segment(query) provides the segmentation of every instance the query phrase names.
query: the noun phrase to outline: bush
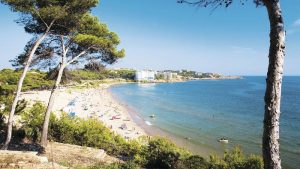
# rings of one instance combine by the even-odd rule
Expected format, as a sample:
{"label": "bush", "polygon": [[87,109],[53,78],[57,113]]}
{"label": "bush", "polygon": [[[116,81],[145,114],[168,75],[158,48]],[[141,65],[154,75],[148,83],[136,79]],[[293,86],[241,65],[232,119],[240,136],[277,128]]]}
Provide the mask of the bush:
{"label": "bush", "polygon": [[79,82],[82,80],[101,80],[111,78],[120,78],[128,80],[134,80],[135,76],[135,70],[129,69],[111,70],[101,69],[101,71],[95,71],[87,69],[77,69],[79,70],[74,70],[69,72],[71,76],[71,80],[74,81]]}
{"label": "bush", "polygon": [[89,167],[89,169],[140,169],[141,167],[135,163],[131,161],[127,161],[129,162],[121,163],[113,163],[108,165],[106,164],[99,164]]}
{"label": "bush", "polygon": [[229,168],[235,169],[239,169],[244,168],[245,157],[241,149],[239,148],[241,147],[236,147],[231,151],[227,151],[224,153],[224,157],[223,159],[227,164]]}
{"label": "bush", "polygon": [[173,143],[166,139],[160,138],[154,138],[149,140],[145,155],[146,155],[147,160],[146,167],[151,168],[163,168],[167,169],[170,168],[175,168],[178,164],[180,158],[183,158],[191,154],[187,151],[183,149],[179,148]]}
{"label": "bush", "polygon": [[[0,95],[0,104],[1,108],[0,113],[7,114],[9,113],[7,112],[10,112],[11,107],[13,99],[13,95]],[[5,107],[2,107],[3,106]],[[5,109],[2,109],[3,108]]]}
{"label": "bush", "polygon": [[248,156],[250,157],[245,157],[240,147],[235,147],[233,150],[225,152],[223,158],[220,158],[216,156],[211,156],[210,159],[210,167],[208,168],[219,169],[263,169],[263,161],[261,157],[253,155]]}
{"label": "bush", "polygon": [[82,80],[101,80],[105,78],[105,75],[102,73],[86,70],[74,70],[69,72],[71,76],[70,77],[72,81],[80,82]]}
{"label": "bush", "polygon": [[[1,97],[0,95],[0,107],[1,105],[0,114],[0,143],[3,143],[6,137],[7,125],[6,120],[7,122],[8,115],[10,111],[13,98],[13,96],[12,95],[8,95],[6,96],[2,95]],[[24,131],[18,131],[13,125],[13,136],[12,134],[13,141],[18,141],[22,140],[25,136],[25,135]],[[24,100],[19,100],[16,108],[15,114],[18,115],[23,112],[27,105],[27,102]],[[3,106],[5,107],[2,107]],[[2,109],[3,108],[5,109]]]}
{"label": "bush", "polygon": [[5,117],[3,113],[1,111],[0,113],[0,143],[4,142],[5,136],[5,128],[6,130],[5,126],[6,127],[5,121]]}
{"label": "bush", "polygon": [[260,156],[250,155],[250,157],[245,161],[244,168],[249,169],[261,169],[265,168],[263,166],[263,160]]}
{"label": "bush", "polygon": [[124,146],[127,142],[121,137],[111,132],[108,128],[103,125],[103,123],[95,119],[91,119],[85,120],[78,118],[77,117],[73,118],[64,113],[63,113],[60,119],[54,118],[50,121],[49,138],[54,141],[71,144],[77,144],[75,145],[94,147],[106,150],[108,154],[121,155],[123,151]]}
{"label": "bush", "polygon": [[[52,87],[54,81],[46,80],[46,73],[38,71],[39,70],[32,70],[27,73],[27,75],[24,80],[22,91],[32,90],[43,89],[48,89]],[[0,71],[0,95],[6,95],[11,94],[16,90],[17,84],[21,75],[22,72],[18,70],[6,69],[4,69]]]}
{"label": "bush", "polygon": [[42,103],[38,102],[34,104],[33,107],[28,110],[23,111],[21,115],[22,119],[22,128],[25,132],[26,138],[34,142],[36,142],[39,140],[40,140],[43,122],[44,118],[44,114],[46,110],[45,106]]}
{"label": "bush", "polygon": [[209,165],[209,163],[203,158],[197,155],[193,155],[185,159],[181,160],[181,161],[177,167],[179,169],[207,169]]}
{"label": "bush", "polygon": [[[73,144],[83,146],[94,147],[106,150],[108,154],[121,155],[127,155],[132,154],[134,148],[130,148],[132,150],[128,152],[130,146],[122,137],[113,133],[99,121],[95,119],[90,119],[86,120],[75,117],[75,118],[69,116],[64,112],[60,118],[55,117],[55,115],[51,114],[48,135],[49,139],[55,141],[63,143]],[[22,128],[18,130],[24,131],[26,138],[36,143],[40,139],[44,117],[45,107],[42,103],[35,103],[31,109],[23,111],[21,115],[22,119]]]}

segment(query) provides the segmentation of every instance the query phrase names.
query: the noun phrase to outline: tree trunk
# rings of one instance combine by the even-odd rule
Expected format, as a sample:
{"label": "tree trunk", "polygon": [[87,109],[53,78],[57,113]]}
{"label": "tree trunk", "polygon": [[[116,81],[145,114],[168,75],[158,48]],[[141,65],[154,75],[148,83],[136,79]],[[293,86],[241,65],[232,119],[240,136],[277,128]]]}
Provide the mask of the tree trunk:
{"label": "tree trunk", "polygon": [[28,70],[32,61],[32,59],[36,51],[36,50],[41,43],[46,37],[48,33],[48,31],[38,39],[35,43],[30,53],[27,61],[24,68],[21,76],[18,83],[17,89],[12,105],[7,125],[7,134],[5,143],[2,149],[6,150],[8,147],[10,143],[12,135],[12,131],[14,119],[14,116],[16,108],[21,91],[23,83],[24,80]]}
{"label": "tree trunk", "polygon": [[48,104],[44,119],[42,134],[41,139],[41,145],[43,148],[42,153],[45,153],[45,149],[47,145],[48,131],[49,121],[51,113],[54,103],[56,97],[56,93],[57,89],[58,88],[62,78],[63,72],[65,68],[64,59],[63,59],[60,67],[59,70],[55,84],[51,92],[51,93]]}
{"label": "tree trunk", "polygon": [[266,81],[265,104],[264,126],[263,139],[263,149],[264,169],[281,169],[281,161],[279,149],[279,126],[280,112],[281,92],[283,72],[283,68],[285,52],[285,35],[284,24],[280,6],[279,0],[264,0],[264,2],[268,12],[270,24],[270,40],[269,57],[269,61],[268,72]]}

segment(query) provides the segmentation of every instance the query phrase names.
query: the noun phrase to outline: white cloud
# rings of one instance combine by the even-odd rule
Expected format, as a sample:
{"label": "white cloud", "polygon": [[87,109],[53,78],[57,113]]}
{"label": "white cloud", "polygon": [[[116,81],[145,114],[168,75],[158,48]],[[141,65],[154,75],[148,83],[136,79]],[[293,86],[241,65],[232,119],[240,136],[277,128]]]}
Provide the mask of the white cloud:
{"label": "white cloud", "polygon": [[295,21],[293,25],[296,26],[300,26],[300,19],[299,19]]}
{"label": "white cloud", "polygon": [[292,35],[299,32],[300,24],[300,19],[298,19],[294,21],[292,25],[291,24],[287,30],[287,35]]}

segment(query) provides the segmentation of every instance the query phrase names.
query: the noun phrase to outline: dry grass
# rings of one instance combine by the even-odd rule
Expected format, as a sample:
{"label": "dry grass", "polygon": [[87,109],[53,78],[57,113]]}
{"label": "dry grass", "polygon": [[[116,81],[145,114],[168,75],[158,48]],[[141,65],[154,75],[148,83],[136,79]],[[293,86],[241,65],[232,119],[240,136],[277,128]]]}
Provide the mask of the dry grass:
{"label": "dry grass", "polygon": [[47,152],[46,156],[48,157],[49,161],[57,163],[64,166],[75,168],[86,168],[84,167],[92,166],[99,163],[108,163],[119,162],[119,160],[113,157],[106,155],[106,153],[102,150],[97,149],[88,147],[83,147],[74,145],[57,143],[55,142],[50,142],[47,148]]}
{"label": "dry grass", "polygon": [[47,147],[45,156],[38,156],[37,152],[31,151],[4,151],[0,150],[0,168],[11,169],[19,168],[26,169],[53,169],[53,168],[57,169],[78,168],[85,168],[101,163],[108,163],[119,162],[121,161],[113,157],[109,156],[103,151],[98,149],[87,147],[83,147],[74,145],[64,144],[54,142],[50,142]]}
{"label": "dry grass", "polygon": [[55,163],[50,163],[45,159],[47,158],[36,156],[37,152],[33,152],[11,151],[0,151],[0,168],[11,169],[19,168],[26,169],[33,169],[31,168],[38,169],[50,169],[54,168],[59,169],[65,169],[66,167],[61,166]]}

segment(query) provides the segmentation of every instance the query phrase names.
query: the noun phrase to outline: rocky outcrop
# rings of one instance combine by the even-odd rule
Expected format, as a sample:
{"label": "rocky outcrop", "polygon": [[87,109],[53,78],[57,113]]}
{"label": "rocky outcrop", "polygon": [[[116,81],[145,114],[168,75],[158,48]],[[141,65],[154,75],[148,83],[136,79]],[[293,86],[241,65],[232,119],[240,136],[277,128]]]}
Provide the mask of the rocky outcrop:
{"label": "rocky outcrop", "polygon": [[47,157],[37,155],[38,152],[30,151],[14,151],[0,150],[0,168],[11,169],[17,168],[28,169],[34,168],[37,169],[50,169],[54,168],[59,169],[65,169],[68,167],[65,167],[53,162],[49,162]]}
{"label": "rocky outcrop", "polygon": [[27,151],[27,148],[35,147],[37,146],[26,146],[22,152],[21,150],[24,146],[13,147],[19,151],[12,151],[0,150],[0,168],[9,169],[19,168],[26,169],[53,169],[53,168],[57,169],[78,168],[86,168],[100,163],[107,164],[117,162],[123,162],[118,159],[110,156],[106,154],[105,150],[88,147],[85,147],[74,145],[58,143],[54,142],[49,142],[46,150],[46,154],[42,156],[38,155],[38,151]]}

